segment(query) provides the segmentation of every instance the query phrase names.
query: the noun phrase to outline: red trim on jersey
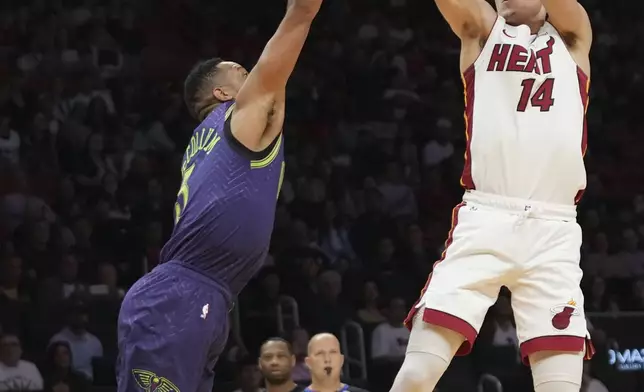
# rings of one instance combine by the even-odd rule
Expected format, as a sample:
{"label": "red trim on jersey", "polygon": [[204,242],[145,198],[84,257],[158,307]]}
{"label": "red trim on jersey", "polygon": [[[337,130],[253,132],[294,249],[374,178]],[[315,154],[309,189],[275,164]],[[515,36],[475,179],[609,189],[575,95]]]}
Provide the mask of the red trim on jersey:
{"label": "red trim on jersey", "polygon": [[590,339],[576,336],[560,335],[554,336],[546,336],[534,338],[524,342],[521,344],[520,349],[522,360],[524,364],[529,366],[529,355],[537,352],[544,351],[585,352],[584,357],[585,360],[590,360],[596,352],[593,344]]}
{"label": "red trim on jersey", "polygon": [[[577,65],[577,74],[579,83],[579,87],[581,100],[584,110],[584,114],[581,147],[582,155],[584,158],[587,150],[587,117],[586,115],[588,107],[589,99],[590,79],[581,68]],[[584,193],[585,189],[581,189],[575,197],[575,204],[579,203]]]}
{"label": "red trim on jersey", "polygon": [[[432,324],[447,328],[463,335],[466,339],[458,350],[457,355],[464,355],[470,352],[477,335],[475,328],[465,321],[457,317],[447,313],[433,309],[425,308],[423,315],[423,321]],[[461,208],[465,206],[465,202],[461,202],[452,209],[451,225],[441,257],[433,264],[433,270],[441,262],[445,259],[449,247],[453,241],[453,234],[458,222],[458,215]],[[413,320],[418,310],[416,307],[423,297],[432,279],[432,273],[430,273],[426,282],[420,293],[419,298],[409,312],[404,322],[405,326],[410,330],[412,329]]]}
{"label": "red trim on jersey", "polygon": [[464,112],[466,142],[466,146],[464,160],[464,166],[460,182],[465,189],[475,189],[475,185],[473,180],[472,173],[471,142],[472,137],[474,101],[475,71],[475,66],[473,64],[465,70],[462,75],[462,79],[464,91],[464,99],[465,103]]}
{"label": "red trim on jersey", "polygon": [[[444,245],[444,249],[442,253],[440,258],[433,264],[432,270],[441,262],[443,261],[446,256],[447,251],[449,247],[453,241],[453,234],[456,227],[458,223],[458,214],[460,209],[465,206],[465,202],[461,202],[454,207],[452,211],[451,220],[451,226],[446,240]],[[430,273],[424,286],[420,293],[418,300],[415,303],[404,322],[405,326],[411,330],[413,318],[417,311],[416,307],[422,298],[426,291],[431,281],[432,273]]]}
{"label": "red trim on jersey", "polygon": [[463,356],[468,355],[471,351],[478,335],[477,330],[470,324],[466,321],[449,313],[433,309],[425,308],[423,314],[423,321],[429,324],[439,326],[455,332],[463,336],[465,339],[455,354],[457,356]]}

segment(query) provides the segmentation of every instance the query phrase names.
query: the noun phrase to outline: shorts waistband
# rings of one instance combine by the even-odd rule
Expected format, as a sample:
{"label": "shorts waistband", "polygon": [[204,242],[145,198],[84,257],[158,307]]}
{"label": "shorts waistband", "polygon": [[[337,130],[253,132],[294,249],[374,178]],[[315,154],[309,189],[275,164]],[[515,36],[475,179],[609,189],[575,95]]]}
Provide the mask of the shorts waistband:
{"label": "shorts waistband", "polygon": [[222,294],[230,311],[234,306],[234,302],[232,297],[228,291],[220,283],[198,271],[195,270],[188,265],[177,260],[172,260],[158,265],[152,270],[154,271],[168,273],[174,273],[195,280],[216,290]]}
{"label": "shorts waistband", "polygon": [[576,220],[577,214],[576,206],[572,205],[558,204],[508,197],[472,190],[467,190],[463,197],[463,201],[470,205],[479,205],[507,211],[519,215],[540,219],[570,221]]}

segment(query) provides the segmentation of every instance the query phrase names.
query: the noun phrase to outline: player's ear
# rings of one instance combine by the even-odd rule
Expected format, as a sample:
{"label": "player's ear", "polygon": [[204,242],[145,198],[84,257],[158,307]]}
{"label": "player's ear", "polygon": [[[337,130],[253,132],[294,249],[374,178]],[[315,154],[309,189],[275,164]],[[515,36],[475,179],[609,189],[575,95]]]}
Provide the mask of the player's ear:
{"label": "player's ear", "polygon": [[311,358],[308,356],[306,356],[305,359],[305,364],[308,369],[311,370],[311,366],[310,361],[311,363]]}
{"label": "player's ear", "polygon": [[230,91],[225,87],[219,86],[218,87],[214,87],[212,91],[212,94],[218,101],[223,102],[229,101],[233,99],[234,98]]}
{"label": "player's ear", "polygon": [[344,364],[345,358],[343,354],[341,354],[340,357],[340,368],[342,369]]}
{"label": "player's ear", "polygon": [[294,354],[292,354],[290,360],[291,367],[294,367],[296,363],[296,358]]}

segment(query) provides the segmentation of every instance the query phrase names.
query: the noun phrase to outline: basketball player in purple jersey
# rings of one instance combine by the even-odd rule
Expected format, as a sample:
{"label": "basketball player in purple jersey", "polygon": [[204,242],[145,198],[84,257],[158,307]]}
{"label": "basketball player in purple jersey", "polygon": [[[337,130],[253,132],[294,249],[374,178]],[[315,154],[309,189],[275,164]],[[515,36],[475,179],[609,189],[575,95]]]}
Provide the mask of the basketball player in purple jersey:
{"label": "basketball player in purple jersey", "polygon": [[228,314],[233,305],[233,299],[262,266],[269,247],[277,199],[284,173],[282,128],[285,108],[285,85],[295,65],[322,0],[289,0],[284,18],[250,73],[234,62],[212,59],[197,64],[185,80],[185,101],[192,115],[201,122],[195,130],[185,153],[181,169],[183,177],[175,206],[175,226],[171,237],[161,252],[161,264],[134,284],[124,299],[118,321],[119,356],[117,366],[118,391],[180,392],[211,391],[213,383],[213,368],[228,338]]}

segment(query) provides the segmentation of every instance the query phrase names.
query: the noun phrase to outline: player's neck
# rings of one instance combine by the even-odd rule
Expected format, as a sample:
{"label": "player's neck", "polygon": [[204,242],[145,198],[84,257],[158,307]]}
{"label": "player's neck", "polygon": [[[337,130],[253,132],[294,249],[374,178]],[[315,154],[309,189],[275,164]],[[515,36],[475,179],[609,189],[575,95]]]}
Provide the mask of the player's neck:
{"label": "player's neck", "polygon": [[531,21],[527,24],[530,29],[531,34],[534,35],[538,34],[541,29],[545,24],[545,20],[544,20],[540,18],[532,21]]}
{"label": "player's neck", "polygon": [[297,384],[292,381],[293,380],[289,380],[281,384],[272,384],[267,381],[266,382],[266,392],[289,392],[295,388]]}
{"label": "player's neck", "polygon": [[[521,25],[525,25],[529,27],[531,35],[535,35],[539,33],[540,29],[545,25],[545,21],[541,19],[536,19],[526,23],[522,23]],[[517,26],[520,24],[509,24],[512,26]]]}
{"label": "player's neck", "polygon": [[220,102],[216,102],[208,105],[203,108],[199,111],[199,120],[204,121],[208,116],[213,111],[221,104]]}
{"label": "player's neck", "polygon": [[343,383],[339,380],[312,380],[311,384],[309,389],[316,392],[335,392],[341,390]]}

